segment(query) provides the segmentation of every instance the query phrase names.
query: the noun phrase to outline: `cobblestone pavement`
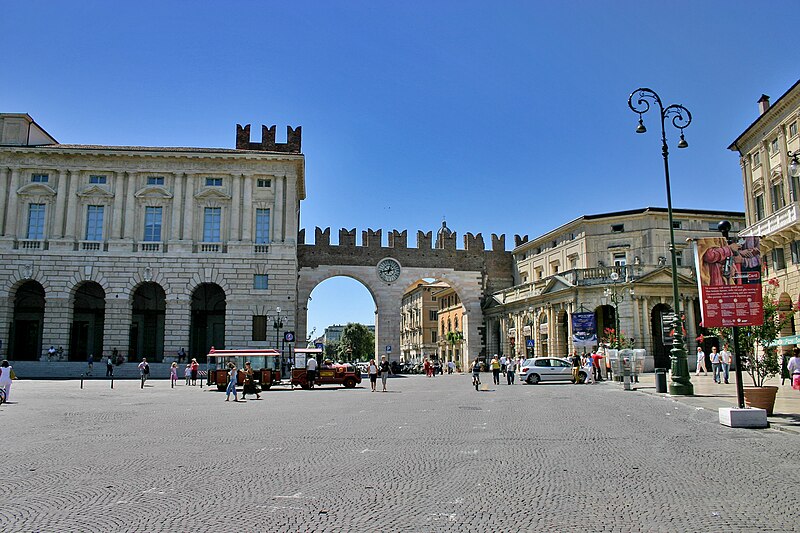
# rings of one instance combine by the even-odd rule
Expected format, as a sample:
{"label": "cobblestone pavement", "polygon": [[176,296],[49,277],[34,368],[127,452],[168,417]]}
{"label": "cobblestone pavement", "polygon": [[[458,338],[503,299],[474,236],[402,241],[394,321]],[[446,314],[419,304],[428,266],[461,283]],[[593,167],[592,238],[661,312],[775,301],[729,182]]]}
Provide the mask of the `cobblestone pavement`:
{"label": "cobblestone pavement", "polygon": [[757,532],[798,531],[795,493],[800,467],[796,458],[800,435],[780,431],[732,429],[719,425],[717,413],[642,392],[625,392],[616,384],[579,385],[563,384],[490,386],[476,393],[468,375],[429,377],[416,376],[389,380],[390,393],[371,393],[367,382],[359,389],[273,390],[263,393],[261,401],[225,402],[222,393],[152,380],[143,391],[137,381],[117,382],[111,391],[105,381],[88,381],[82,391],[77,381],[19,381],[14,384],[11,405],[0,406],[0,425],[3,429],[3,484],[0,488],[0,531],[82,532],[235,531],[384,531],[437,532],[442,531]]}

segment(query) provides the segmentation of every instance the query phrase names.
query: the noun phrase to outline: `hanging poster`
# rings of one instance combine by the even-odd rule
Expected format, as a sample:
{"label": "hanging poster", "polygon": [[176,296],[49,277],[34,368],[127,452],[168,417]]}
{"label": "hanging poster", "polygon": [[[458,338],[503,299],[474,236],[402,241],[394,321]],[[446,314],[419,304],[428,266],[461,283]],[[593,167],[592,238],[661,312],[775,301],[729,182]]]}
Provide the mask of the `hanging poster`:
{"label": "hanging poster", "polygon": [[597,331],[595,314],[592,312],[580,312],[571,314],[572,320],[572,341],[574,346],[582,346],[587,347],[597,345]]}
{"label": "hanging poster", "polygon": [[754,326],[763,324],[763,312],[761,278],[761,258],[758,237],[748,237],[734,238],[714,237],[694,240],[695,263],[701,302],[701,310],[704,327]]}

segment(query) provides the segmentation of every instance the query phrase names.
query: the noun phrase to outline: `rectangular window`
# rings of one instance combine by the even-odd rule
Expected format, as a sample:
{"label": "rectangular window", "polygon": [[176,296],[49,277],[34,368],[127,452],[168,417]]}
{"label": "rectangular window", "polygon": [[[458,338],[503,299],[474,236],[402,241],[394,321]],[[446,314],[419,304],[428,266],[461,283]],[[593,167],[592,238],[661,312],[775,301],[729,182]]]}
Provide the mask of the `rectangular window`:
{"label": "rectangular window", "polygon": [[47,183],[49,180],[49,175],[44,173],[34,173],[33,175],[32,173],[31,181],[35,183]]}
{"label": "rectangular window", "polygon": [[785,269],[786,265],[785,264],[784,252],[783,248],[777,248],[772,251],[772,258],[773,268],[775,272]]}
{"label": "rectangular window", "polygon": [[793,241],[790,246],[792,262],[794,264],[800,264],[800,241]]}
{"label": "rectangular window", "polygon": [[682,221],[678,220],[673,220],[673,229],[681,229],[682,227]]}
{"label": "rectangular window", "polygon": [[770,146],[771,152],[773,155],[777,153],[779,148],[778,139],[776,138],[771,141]]}
{"label": "rectangular window", "polygon": [[40,240],[44,239],[44,228],[45,220],[46,204],[29,204],[27,239],[34,240]]}
{"label": "rectangular window", "polygon": [[795,122],[789,125],[789,136],[792,137],[796,136],[798,132],[798,127],[797,122]]}
{"label": "rectangular window", "polygon": [[611,226],[611,231],[614,233],[619,233],[624,232],[624,224],[616,224]]}
{"label": "rectangular window", "polygon": [[683,252],[681,251],[677,251],[677,249],[675,254],[676,260],[676,265],[680,267],[681,266],[683,266]]}
{"label": "rectangular window", "polygon": [[270,209],[256,209],[256,217],[255,240],[255,244],[269,244],[270,240]]}
{"label": "rectangular window", "polygon": [[253,288],[259,290],[264,290],[268,289],[268,274],[254,274],[254,283]]}
{"label": "rectangular window", "polygon": [[204,210],[204,218],[203,241],[206,242],[221,242],[221,207],[206,207]]}
{"label": "rectangular window", "polygon": [[162,176],[148,176],[147,181],[147,185],[164,185],[164,177]]}
{"label": "rectangular window", "polygon": [[269,179],[263,179],[259,178],[258,180],[257,178],[257,187],[262,188],[267,188],[271,187],[271,180]]}
{"label": "rectangular window", "polygon": [[759,194],[755,196],[755,202],[756,220],[759,221],[764,219],[764,203],[763,194]]}
{"label": "rectangular window", "polygon": [[626,253],[614,253],[613,257],[613,261],[615,266],[625,266],[626,264]]}
{"label": "rectangular window", "polygon": [[771,186],[772,208],[773,212],[777,211],[785,206],[785,200],[783,192],[783,186],[782,182],[778,182]]}
{"label": "rectangular window", "polygon": [[149,206],[145,208],[145,215],[144,236],[143,240],[147,242],[161,242],[162,214],[162,207],[151,207]]}
{"label": "rectangular window", "polygon": [[267,341],[266,337],[267,315],[254,315],[252,318],[252,341]]}
{"label": "rectangular window", "polygon": [[89,183],[92,184],[106,184],[107,182],[107,177],[104,175],[90,175],[89,178]]}
{"label": "rectangular window", "polygon": [[431,331],[431,343],[436,343],[438,342],[437,335],[437,331],[433,330],[435,331]]}
{"label": "rectangular window", "polygon": [[87,214],[86,235],[85,240],[90,241],[103,241],[103,224],[104,206],[91,205],[87,207]]}
{"label": "rectangular window", "polygon": [[792,196],[792,200],[796,202],[796,201],[800,200],[800,176],[792,176],[791,178]]}
{"label": "rectangular window", "polygon": [[760,152],[755,152],[752,157],[753,165],[753,167],[757,167],[761,164],[760,159]]}
{"label": "rectangular window", "polygon": [[213,178],[209,177],[205,179],[205,185],[208,187],[212,187],[222,186],[222,178]]}
{"label": "rectangular window", "polygon": [[432,321],[436,321],[438,317],[437,311],[435,310],[429,310],[429,320]]}

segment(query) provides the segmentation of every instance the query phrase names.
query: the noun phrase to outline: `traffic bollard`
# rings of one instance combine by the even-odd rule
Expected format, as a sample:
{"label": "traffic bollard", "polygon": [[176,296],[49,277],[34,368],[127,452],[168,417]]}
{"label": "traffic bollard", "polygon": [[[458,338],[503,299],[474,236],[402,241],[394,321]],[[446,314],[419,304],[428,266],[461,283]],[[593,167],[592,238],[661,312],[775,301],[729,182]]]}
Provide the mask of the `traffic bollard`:
{"label": "traffic bollard", "polygon": [[80,379],[80,388],[83,389],[84,379],[84,374],[81,374]]}

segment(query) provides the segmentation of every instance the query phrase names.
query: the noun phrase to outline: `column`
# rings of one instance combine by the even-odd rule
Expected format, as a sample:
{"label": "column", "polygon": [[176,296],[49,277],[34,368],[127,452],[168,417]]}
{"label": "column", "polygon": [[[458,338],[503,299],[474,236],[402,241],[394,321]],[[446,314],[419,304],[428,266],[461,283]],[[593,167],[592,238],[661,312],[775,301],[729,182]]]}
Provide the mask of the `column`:
{"label": "column", "polygon": [[134,238],[135,193],[136,187],[136,172],[128,172],[124,218],[123,238],[133,240]]}
{"label": "column", "polygon": [[59,170],[56,201],[53,232],[52,237],[58,239],[63,238],[64,234],[64,228],[65,222],[64,218],[67,196],[67,170]]}
{"label": "column", "polygon": [[573,303],[569,301],[566,305],[567,317],[567,347],[570,352],[576,348],[573,344],[573,327],[572,323]]}
{"label": "column", "polygon": [[654,353],[654,347],[652,341],[652,334],[650,324],[648,320],[649,316],[649,301],[647,296],[642,297],[643,304],[642,315],[643,323],[643,327],[644,347],[649,353]]}
{"label": "column", "polygon": [[241,214],[240,209],[242,195],[241,191],[242,189],[241,185],[242,177],[241,175],[233,175],[232,193],[232,197],[230,215],[230,234],[229,241],[240,241],[240,218]]}
{"label": "column", "polygon": [[633,334],[635,341],[634,347],[642,347],[641,326],[641,319],[639,305],[639,298],[636,296],[632,296],[633,318],[633,326],[634,330]]}
{"label": "column", "polygon": [[[181,222],[182,220],[181,213],[183,205],[183,186],[185,179],[185,173],[180,172],[176,172],[174,176],[174,184],[173,199],[171,209],[171,230],[168,238],[162,239],[165,241],[176,240],[180,240],[181,236]],[[188,350],[188,347],[183,348]]]}
{"label": "column", "polygon": [[685,341],[687,347],[688,353],[692,353],[690,346],[695,349],[697,343],[695,339],[697,338],[696,320],[694,307],[692,299],[684,299],[682,302],[683,308],[686,314],[686,329],[687,331]]}
{"label": "column", "polygon": [[43,352],[38,355],[43,358],[44,352],[51,345],[56,347],[63,346],[68,356],[69,344],[70,330],[73,319],[73,308],[69,298],[62,298],[48,297],[45,304],[44,315],[42,323],[42,344]]}
{"label": "column", "polygon": [[8,185],[7,181],[8,175],[8,169],[3,166],[0,170],[0,236],[4,235],[4,228],[6,200],[8,196]]}
{"label": "column", "polygon": [[116,298],[109,293],[106,299],[103,342],[104,352],[109,353],[116,347],[120,355],[124,356],[127,360],[129,347],[130,327],[132,319],[132,303],[130,299],[126,298]]}
{"label": "column", "polygon": [[183,210],[183,240],[187,240],[192,241],[194,237],[193,233],[194,221],[194,210],[195,206],[194,193],[194,188],[196,177],[194,174],[187,174],[186,179],[186,191]]}
{"label": "column", "polygon": [[548,305],[547,309],[548,325],[548,349],[547,356],[551,356],[554,352],[554,347],[557,341],[556,337],[557,335],[555,326],[555,322],[553,319],[553,315],[554,315],[552,306]]}
{"label": "column", "polygon": [[116,172],[114,179],[114,198],[112,218],[112,226],[111,239],[122,239],[123,207],[125,176],[125,172]]}
{"label": "column", "polygon": [[284,239],[283,230],[284,190],[285,177],[276,177],[275,182],[275,194],[272,220],[274,221],[272,233],[273,237],[272,241],[277,242],[282,242]]}
{"label": "column", "polygon": [[252,234],[253,216],[252,212],[253,194],[253,176],[247,175],[243,175],[244,182],[243,191],[242,241],[252,244],[253,239]]}
{"label": "column", "polygon": [[191,301],[189,295],[179,295],[181,296],[168,298],[166,302],[165,330],[164,341],[164,353],[174,354],[182,347],[188,354],[189,352],[191,313]]}
{"label": "column", "polygon": [[67,198],[67,204],[65,226],[65,238],[72,239],[76,239],[76,233],[75,229],[77,217],[77,188],[80,177],[80,171],[72,170],[70,173],[70,177],[69,190]]}
{"label": "column", "polygon": [[6,213],[6,219],[5,232],[6,236],[16,239],[17,237],[18,199],[17,191],[19,188],[19,169],[11,169],[11,180],[8,203],[8,209]]}
{"label": "column", "polygon": [[[753,197],[751,161],[750,156],[742,156],[740,159],[740,164],[742,171],[743,186],[745,193],[745,202],[746,226],[753,224],[755,220],[754,214]],[[796,202],[797,198],[794,199]]]}

